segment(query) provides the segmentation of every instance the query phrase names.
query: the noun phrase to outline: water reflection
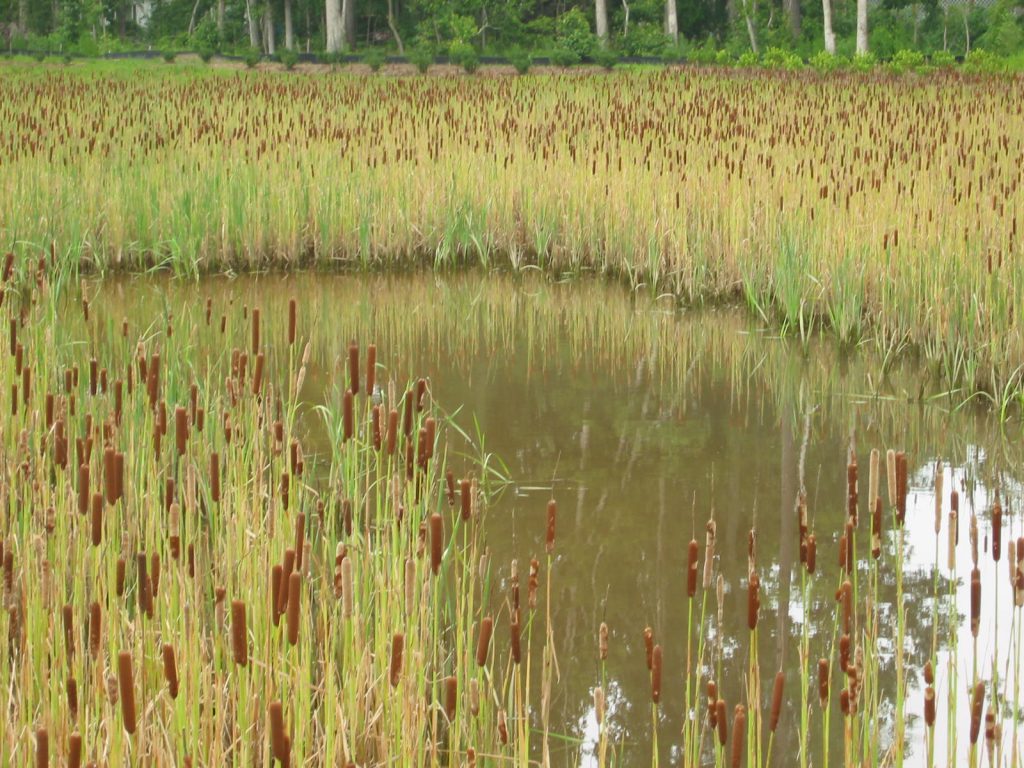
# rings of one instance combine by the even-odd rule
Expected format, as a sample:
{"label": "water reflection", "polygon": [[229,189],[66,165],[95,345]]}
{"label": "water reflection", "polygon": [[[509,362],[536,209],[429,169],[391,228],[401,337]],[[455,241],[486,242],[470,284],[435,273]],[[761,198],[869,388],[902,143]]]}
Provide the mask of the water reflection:
{"label": "water reflection", "polygon": [[[776,765],[799,763],[800,652],[805,632],[810,668],[819,657],[831,658],[836,641],[839,538],[846,518],[846,462],[852,435],[861,472],[861,522],[858,534],[858,582],[865,591],[875,571],[868,553],[867,470],[871,448],[906,450],[912,467],[902,575],[906,611],[907,765],[925,765],[922,668],[937,644],[936,762],[967,763],[968,694],[973,676],[1003,678],[1003,756],[1008,760],[1017,733],[1009,716],[1014,699],[1012,649],[1020,644],[1020,610],[1014,610],[1006,563],[997,566],[986,552],[994,487],[1002,492],[1005,543],[1020,535],[1019,426],[1001,427],[983,414],[922,390],[920,370],[903,362],[882,375],[880,363],[866,354],[843,358],[826,342],[806,354],[752,325],[743,313],[716,309],[693,314],[591,282],[563,285],[497,276],[367,278],[303,276],[204,281],[200,292],[262,308],[264,318],[282,317],[289,298],[300,296],[314,360],[303,397],[315,404],[350,338],[378,344],[385,376],[427,371],[433,396],[471,437],[455,469],[488,452],[502,459],[492,465],[512,481],[505,487],[490,477],[496,495],[485,520],[497,585],[507,583],[513,558],[524,564],[544,551],[545,503],[553,495],[561,504],[551,600],[560,673],[552,706],[555,764],[594,763],[598,730],[592,690],[603,681],[596,636],[602,621],[611,628],[605,687],[610,743],[626,765],[648,763],[654,741],[643,631],[649,625],[665,653],[658,747],[664,765],[681,761],[687,668],[696,669],[698,637],[704,637],[703,686],[710,675],[730,708],[746,698],[744,677],[751,653],[747,623],[747,535],[755,529],[762,604],[757,651],[766,708],[775,671],[786,672],[785,709],[772,748]],[[897,536],[886,517],[884,554],[877,568],[879,638],[862,652],[877,655],[881,676],[878,755],[889,749],[895,724]],[[139,281],[93,285],[112,315],[149,317],[137,307],[162,302],[182,313],[201,311],[192,285]],[[703,549],[705,524],[712,516],[718,525],[715,573],[723,576],[722,626],[714,590],[686,597],[687,543],[694,537]],[[981,533],[982,612],[977,644],[966,621],[950,632],[949,611],[969,611],[971,556],[969,514],[978,514]],[[802,455],[811,522],[818,541],[818,572],[804,593],[795,511]],[[954,571],[947,569],[948,491],[956,488],[962,501]],[[811,680],[809,761],[821,765],[824,747],[816,683]],[[828,742],[833,763],[843,756],[843,722],[834,696]],[[943,533],[934,533],[934,472],[943,461]],[[309,451],[325,440],[316,419],[307,420]],[[951,690],[957,701],[955,729],[945,706]],[[270,349],[285,330],[267,322]],[[715,759],[707,733],[703,758]],[[948,660],[955,659],[959,677],[953,681]]]}

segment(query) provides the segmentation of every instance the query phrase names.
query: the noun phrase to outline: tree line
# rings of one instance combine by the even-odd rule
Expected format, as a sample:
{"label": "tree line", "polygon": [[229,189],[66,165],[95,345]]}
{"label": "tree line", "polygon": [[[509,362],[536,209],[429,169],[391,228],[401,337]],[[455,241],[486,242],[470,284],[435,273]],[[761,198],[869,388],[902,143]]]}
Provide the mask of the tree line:
{"label": "tree line", "polygon": [[578,59],[590,59],[607,50],[624,56],[683,57],[696,51],[727,51],[737,56],[779,49],[807,58],[817,54],[893,56],[897,51],[946,52],[961,56],[978,47],[1006,57],[1024,50],[1024,0],[0,0],[0,33],[10,49],[39,45],[86,53],[145,45],[228,52],[253,51],[273,55],[281,50],[341,54],[375,48],[405,54],[410,47],[439,54],[468,49],[491,55],[518,49],[540,54],[567,50]]}

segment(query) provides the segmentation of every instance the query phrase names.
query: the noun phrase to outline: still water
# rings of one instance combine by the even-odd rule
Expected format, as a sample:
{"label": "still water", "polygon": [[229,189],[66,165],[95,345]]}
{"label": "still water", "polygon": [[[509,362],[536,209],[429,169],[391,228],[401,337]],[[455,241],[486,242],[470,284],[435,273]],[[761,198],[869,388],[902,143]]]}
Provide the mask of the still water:
{"label": "still water", "polygon": [[[756,642],[767,756],[767,716],[776,671],[785,675],[782,713],[771,747],[773,765],[798,765],[803,730],[809,762],[821,766],[827,742],[831,764],[843,764],[844,724],[837,696],[831,696],[828,732],[818,699],[817,659],[835,658],[840,610],[834,594],[841,581],[838,544],[847,518],[847,465],[852,445],[859,469],[858,612],[864,622],[877,615],[877,630],[861,653],[878,663],[875,715],[858,727],[877,738],[879,758],[890,761],[897,716],[897,574],[903,564],[906,765],[927,765],[923,667],[934,656],[936,676],[935,764],[968,764],[971,684],[996,681],[1000,738],[984,748],[1003,764],[1013,764],[1021,732],[1016,681],[1022,609],[1016,608],[1006,545],[1021,535],[1020,423],[1000,424],[956,395],[933,391],[929,372],[908,359],[884,367],[870,344],[846,356],[825,339],[805,348],[756,325],[742,309],[690,309],[604,283],[470,273],[456,276],[376,276],[302,275],[211,279],[199,284],[147,279],[96,283],[86,289],[111,317],[200,312],[205,299],[259,308],[270,327],[296,297],[313,362],[302,397],[311,406],[325,400],[351,340],[377,344],[381,380],[425,376],[434,402],[454,419],[447,438],[461,454],[448,457],[457,474],[485,459],[488,470],[475,469],[490,497],[483,520],[495,583],[506,583],[513,558],[523,572],[532,557],[544,557],[547,500],[559,501],[557,539],[550,578],[558,677],[553,691],[551,748],[553,765],[593,764],[599,730],[592,692],[603,685],[610,746],[621,765],[649,764],[655,750],[664,766],[680,764],[684,717],[706,720],[704,692],[690,691],[697,708],[687,712],[687,666],[703,688],[712,677],[729,708],[746,702],[752,650]],[[868,470],[872,448],[882,451],[881,496],[886,499],[885,451],[906,451],[910,488],[902,553],[886,502],[882,554],[876,564],[869,554]],[[706,523],[713,518],[718,530],[713,580],[722,586],[687,596],[688,543],[696,539],[703,571]],[[817,574],[808,580],[801,566],[796,505],[802,466],[810,528],[817,540]],[[648,626],[665,653],[661,705],[653,713],[643,634]],[[970,629],[971,514],[977,514],[981,611],[976,640]],[[753,528],[762,607],[756,637],[748,630],[748,549]],[[1000,563],[989,553],[990,514],[998,488],[1004,512]],[[326,450],[326,434],[311,407],[306,416],[306,451]],[[948,567],[950,490],[961,500],[953,571]],[[801,670],[809,669],[808,723],[801,729]],[[940,535],[934,531],[936,468],[942,478]],[[602,622],[609,627],[608,660],[599,662],[598,633]],[[711,732],[703,735],[703,761],[715,762]],[[837,671],[830,680],[836,691],[846,682]]]}

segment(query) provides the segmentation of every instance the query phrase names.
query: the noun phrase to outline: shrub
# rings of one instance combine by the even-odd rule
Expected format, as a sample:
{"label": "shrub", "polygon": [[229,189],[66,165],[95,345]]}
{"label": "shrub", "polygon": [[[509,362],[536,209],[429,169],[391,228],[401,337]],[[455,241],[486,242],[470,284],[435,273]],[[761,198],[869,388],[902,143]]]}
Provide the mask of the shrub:
{"label": "shrub", "polygon": [[621,51],[628,56],[653,57],[661,57],[671,41],[665,34],[661,26],[648,22],[639,22],[631,25],[628,32],[621,40]]}
{"label": "shrub", "polygon": [[384,64],[386,60],[385,54],[380,49],[370,48],[362,55],[362,62],[368,66],[374,72],[379,71]]}
{"label": "shrub", "polygon": [[897,52],[889,64],[890,69],[896,73],[912,72],[920,70],[925,64],[925,57],[920,51],[904,49]]}
{"label": "shrub", "polygon": [[165,51],[162,55],[163,60],[168,63],[173,63],[176,58],[176,53],[171,51]]}
{"label": "shrub", "polygon": [[841,56],[830,54],[826,51],[820,51],[809,60],[810,67],[818,71],[824,73],[830,73],[842,68],[847,61]]}
{"label": "shrub", "polygon": [[[717,51],[714,57],[714,63],[718,65],[727,66],[734,64],[734,58],[728,50],[723,49]],[[755,56],[755,63],[756,61],[756,54]]]}
{"label": "shrub", "polygon": [[618,55],[613,51],[609,49],[601,49],[594,53],[593,59],[595,63],[607,71],[611,71],[615,67],[619,60]]}
{"label": "shrub", "polygon": [[470,43],[462,41],[454,41],[449,48],[449,58],[452,63],[462,67],[466,72],[471,73],[475,71],[479,66],[479,57],[476,50]]}
{"label": "shrub", "polygon": [[762,58],[763,64],[769,68],[778,69],[794,70],[802,68],[803,62],[799,55],[778,47],[772,47],[767,49]]}
{"label": "shrub", "polygon": [[752,51],[746,51],[740,55],[736,61],[736,65],[743,68],[748,68],[757,66],[758,62],[758,56]]}
{"label": "shrub", "polygon": [[532,63],[530,55],[522,49],[516,48],[508,52],[507,57],[508,61],[514,68],[518,74],[525,75],[529,70]]}
{"label": "shrub", "polygon": [[592,55],[596,47],[597,40],[591,31],[588,19],[579,8],[573,8],[560,16],[557,23],[558,41],[559,47],[570,50],[575,53],[577,62]]}
{"label": "shrub", "polygon": [[298,53],[294,50],[284,49],[279,53],[278,58],[280,62],[284,65],[285,69],[290,71],[294,69],[299,59]]}
{"label": "shrub", "polygon": [[413,48],[410,52],[408,56],[409,61],[415,66],[420,73],[426,73],[434,60],[434,54],[432,49],[426,45],[420,44]]}
{"label": "shrub", "polygon": [[688,57],[690,61],[699,64],[711,64],[716,63],[718,53],[713,38],[709,36],[702,45],[693,48]]}
{"label": "shrub", "polygon": [[687,51],[684,39],[680,37],[680,41],[678,45],[667,45],[661,53],[661,60],[667,63],[673,63],[685,61],[687,57]]}
{"label": "shrub", "polygon": [[978,74],[987,74],[1000,73],[1004,71],[1004,65],[1000,58],[994,54],[982,48],[975,48],[965,58],[963,67],[966,72]]}
{"label": "shrub", "polygon": [[260,53],[256,50],[250,49],[244,54],[244,62],[247,68],[255,68],[260,61],[261,57]]}
{"label": "shrub", "polygon": [[877,63],[877,59],[873,53],[869,52],[862,54],[856,54],[852,61],[852,66],[856,71],[864,73],[873,70]]}
{"label": "shrub", "polygon": [[932,53],[930,57],[930,62],[934,68],[947,69],[954,67],[956,63],[956,60],[954,55],[948,51],[943,50],[939,50]]}
{"label": "shrub", "polygon": [[213,49],[209,47],[202,47],[197,50],[200,59],[205,63],[209,63],[212,59],[215,53]]}
{"label": "shrub", "polygon": [[580,63],[580,57],[574,50],[567,48],[556,48],[550,55],[550,60],[555,66],[564,67],[570,67]]}

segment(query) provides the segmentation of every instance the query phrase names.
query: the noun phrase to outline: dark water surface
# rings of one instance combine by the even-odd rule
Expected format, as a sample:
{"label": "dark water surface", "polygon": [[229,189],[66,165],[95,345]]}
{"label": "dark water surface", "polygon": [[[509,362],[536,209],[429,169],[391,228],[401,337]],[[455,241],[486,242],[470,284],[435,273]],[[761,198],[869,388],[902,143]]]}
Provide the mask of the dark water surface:
{"label": "dark water surface", "polygon": [[[868,469],[871,448],[883,452],[881,495],[886,498],[885,449],[907,451],[910,474],[902,585],[906,608],[907,765],[926,765],[922,668],[937,644],[936,764],[967,764],[970,683],[999,674],[1002,761],[1009,766],[1020,729],[1013,720],[1021,618],[1005,561],[996,564],[987,552],[994,488],[1002,493],[1004,543],[1020,535],[1020,423],[1001,425],[988,414],[930,390],[928,372],[903,361],[885,370],[870,345],[845,358],[830,342],[813,342],[808,351],[757,326],[743,310],[688,310],[596,282],[557,284],[541,278],[471,274],[458,276],[359,277],[311,275],[209,280],[199,284],[146,280],[101,283],[87,289],[115,322],[121,315],[149,317],[162,302],[170,313],[203,312],[206,296],[260,308],[271,338],[283,341],[287,302],[299,298],[301,334],[310,338],[313,365],[302,395],[311,405],[323,401],[332,366],[341,366],[349,340],[377,344],[382,380],[426,376],[435,401],[471,439],[448,438],[460,451],[489,462],[484,485],[493,495],[484,515],[494,579],[507,580],[514,557],[524,575],[532,556],[544,561],[546,501],[553,497],[560,503],[551,592],[559,675],[553,702],[551,746],[555,764],[591,763],[598,733],[592,690],[603,682],[608,702],[607,725],[621,765],[649,764],[654,740],[643,632],[649,625],[666,658],[657,743],[662,765],[677,765],[686,706],[687,628],[693,667],[703,638],[703,685],[713,676],[730,711],[744,694],[752,641],[747,625],[748,546],[750,529],[756,530],[756,566],[762,583],[757,641],[763,704],[767,707],[776,670],[786,674],[785,706],[772,749],[772,765],[799,765],[801,639],[806,631],[812,673],[837,642],[838,541],[846,521],[847,457],[853,435],[860,474],[859,577],[858,611],[864,617],[877,607],[880,630],[874,648],[861,648],[880,661],[880,749],[884,753],[894,738],[896,675],[895,651],[898,550],[887,503],[877,599],[869,598]],[[722,576],[723,604],[719,606],[714,587],[687,598],[687,544],[696,538],[703,572],[705,525],[712,516],[718,525],[714,578]],[[811,527],[818,541],[817,573],[802,599],[796,502],[802,452]],[[982,606],[977,642],[966,619],[955,634],[948,629],[951,608],[969,618],[971,553],[968,517],[978,513]],[[809,696],[809,760],[822,764],[823,723],[813,676]],[[955,573],[947,569],[949,490],[960,493],[960,530]],[[833,696],[828,740],[832,765],[843,761],[843,719]],[[942,532],[934,534],[935,462],[943,464]],[[310,408],[306,451],[323,450],[326,433]],[[604,671],[598,660],[598,628],[603,621],[611,631]],[[458,476],[472,461],[457,455],[448,457]],[[950,676],[949,660],[957,659],[957,681]],[[956,752],[948,752],[955,717]],[[957,702],[954,714],[947,703],[951,689]],[[704,759],[715,759],[706,737]],[[704,719],[704,695],[694,716]],[[537,660],[543,638],[533,638]]]}

